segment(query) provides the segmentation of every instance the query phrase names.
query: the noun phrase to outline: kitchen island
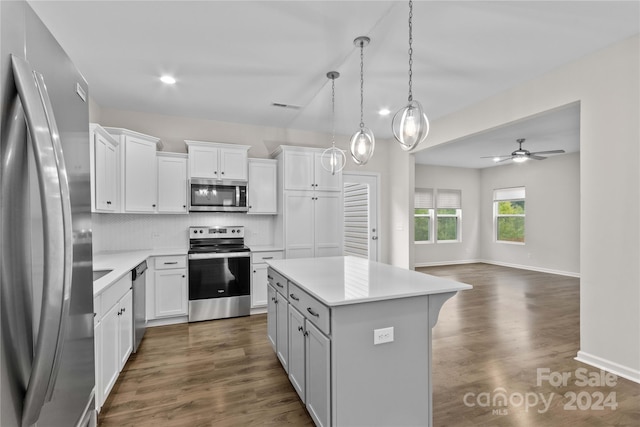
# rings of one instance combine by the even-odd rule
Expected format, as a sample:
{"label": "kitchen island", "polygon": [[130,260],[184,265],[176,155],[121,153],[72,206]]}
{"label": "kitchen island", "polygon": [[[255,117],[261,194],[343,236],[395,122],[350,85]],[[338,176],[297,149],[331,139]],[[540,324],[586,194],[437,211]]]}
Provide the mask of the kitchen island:
{"label": "kitchen island", "polygon": [[436,323],[441,306],[458,291],[472,289],[469,285],[355,257],[327,257],[268,261],[268,333],[272,346],[292,383],[317,426],[432,426],[431,367],[431,330]]}

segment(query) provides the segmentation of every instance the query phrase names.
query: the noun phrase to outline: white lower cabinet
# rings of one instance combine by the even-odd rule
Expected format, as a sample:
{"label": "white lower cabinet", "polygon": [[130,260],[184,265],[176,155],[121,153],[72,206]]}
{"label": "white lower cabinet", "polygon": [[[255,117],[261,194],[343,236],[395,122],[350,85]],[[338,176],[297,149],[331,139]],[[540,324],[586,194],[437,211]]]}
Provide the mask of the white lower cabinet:
{"label": "white lower cabinet", "polygon": [[317,426],[328,426],[330,421],[330,340],[295,308],[289,304],[289,379]]}
{"label": "white lower cabinet", "polygon": [[132,284],[130,275],[126,275],[94,299],[95,321],[94,319],[95,346],[96,394],[96,407],[99,411],[116,381],[118,376],[131,354],[133,346],[133,335]]}
{"label": "white lower cabinet", "polygon": [[267,272],[268,266],[266,263],[268,260],[281,259],[283,258],[283,251],[279,250],[259,250],[255,251],[252,251],[252,269],[251,292],[251,308],[257,308],[266,306],[268,298],[267,294],[268,276]]}
{"label": "white lower cabinet", "polygon": [[161,319],[188,315],[188,287],[186,263],[186,255],[154,256],[151,263],[153,276],[153,282],[148,284],[147,316],[148,320]]}
{"label": "white lower cabinet", "polygon": [[[317,426],[329,426],[331,422],[331,402],[330,398],[331,388],[331,340],[328,335],[330,328],[330,310],[290,281],[282,285],[284,278],[270,268],[268,272],[270,284],[268,288],[269,296],[268,315],[268,335],[274,349],[294,388]],[[283,286],[277,288],[278,283]],[[282,347],[286,345],[286,352]]]}

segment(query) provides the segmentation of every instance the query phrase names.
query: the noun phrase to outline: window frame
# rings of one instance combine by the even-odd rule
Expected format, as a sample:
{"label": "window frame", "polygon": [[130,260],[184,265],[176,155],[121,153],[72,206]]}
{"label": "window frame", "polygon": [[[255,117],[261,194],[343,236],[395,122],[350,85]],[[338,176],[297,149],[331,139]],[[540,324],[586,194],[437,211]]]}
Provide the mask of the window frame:
{"label": "window frame", "polygon": [[[515,245],[519,245],[523,246],[526,245],[526,191],[525,187],[513,187],[515,188],[496,189],[494,190],[493,205],[493,239],[495,243]],[[499,218],[523,218],[525,224],[522,238],[523,242],[507,240],[499,240]],[[499,214],[499,203],[504,202],[520,202],[520,201],[524,202],[524,214]],[[502,198],[498,198],[497,193],[501,191],[508,192],[517,192],[521,191],[523,197]]]}
{"label": "window frame", "polygon": [[[435,229],[434,224],[434,208],[414,208],[414,244],[433,244],[435,240],[434,237],[434,233]],[[427,240],[415,240],[415,225],[416,219],[421,217],[429,217],[429,225],[428,229],[429,239]],[[417,214],[415,209],[426,209],[428,212],[424,214]]]}
{"label": "window frame", "polygon": [[[461,231],[462,231],[462,208],[436,208],[435,235],[435,239],[436,243],[457,243],[462,241]],[[438,239],[437,235],[438,229],[438,218],[456,218],[456,239],[444,240]],[[438,214],[437,211],[439,210],[443,210],[445,209],[455,209],[456,212],[453,214]]]}

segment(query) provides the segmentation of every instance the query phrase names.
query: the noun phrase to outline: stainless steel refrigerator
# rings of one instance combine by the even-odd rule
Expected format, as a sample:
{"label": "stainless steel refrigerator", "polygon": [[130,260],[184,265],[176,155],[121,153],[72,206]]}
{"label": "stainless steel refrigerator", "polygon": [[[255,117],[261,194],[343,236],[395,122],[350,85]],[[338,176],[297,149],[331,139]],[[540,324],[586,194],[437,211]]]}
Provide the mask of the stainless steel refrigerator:
{"label": "stainless steel refrigerator", "polygon": [[68,427],[95,424],[94,395],[95,382],[94,363],[92,265],[92,241],[90,204],[88,100],[87,84],[58,43],[25,1],[0,1],[0,95],[1,99],[0,144],[0,261],[1,292],[0,297],[0,364],[0,426]]}

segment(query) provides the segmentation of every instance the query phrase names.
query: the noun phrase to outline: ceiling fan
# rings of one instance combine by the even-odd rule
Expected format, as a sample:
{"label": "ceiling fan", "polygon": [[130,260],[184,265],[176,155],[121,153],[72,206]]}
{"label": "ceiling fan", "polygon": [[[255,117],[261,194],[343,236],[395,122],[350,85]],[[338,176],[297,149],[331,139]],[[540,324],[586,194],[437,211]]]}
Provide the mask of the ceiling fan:
{"label": "ceiling fan", "polygon": [[555,150],[535,152],[531,152],[527,150],[522,148],[525,138],[521,138],[516,140],[520,147],[509,155],[493,156],[485,156],[480,158],[492,158],[494,162],[498,163],[513,159],[513,161],[519,163],[527,161],[529,159],[542,160],[547,159],[542,154],[548,155],[549,154],[558,154],[565,153],[565,150]]}

